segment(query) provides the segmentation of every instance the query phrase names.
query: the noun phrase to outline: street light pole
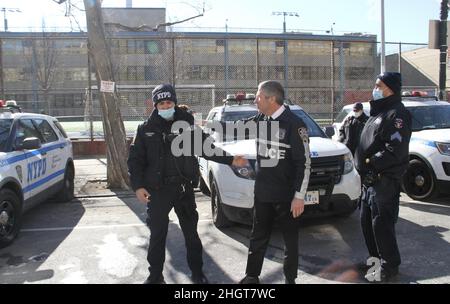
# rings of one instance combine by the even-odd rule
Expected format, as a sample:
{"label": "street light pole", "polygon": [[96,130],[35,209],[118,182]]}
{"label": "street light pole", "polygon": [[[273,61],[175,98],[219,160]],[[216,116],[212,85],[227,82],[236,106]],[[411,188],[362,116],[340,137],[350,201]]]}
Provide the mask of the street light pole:
{"label": "street light pole", "polygon": [[446,76],[447,62],[447,48],[448,50],[447,41],[447,25],[449,0],[442,0],[441,3],[440,17],[439,28],[439,39],[440,57],[439,80],[439,99],[443,100],[447,99],[446,92],[447,74]]}
{"label": "street light pole", "polygon": [[6,32],[8,28],[7,25],[6,13],[6,9],[4,8],[2,8],[2,9],[4,16],[4,31]]}
{"label": "street light pole", "polygon": [[295,12],[288,12],[282,11],[284,12],[272,12],[272,15],[281,16],[283,16],[283,33],[286,33],[286,16],[292,16],[299,17],[299,14]]}
{"label": "street light pole", "polygon": [[6,15],[6,11],[14,13],[15,12],[19,12],[20,14],[21,10],[17,8],[6,8],[4,7],[0,10],[3,12],[4,18],[4,30],[5,32],[8,31],[8,27]]}

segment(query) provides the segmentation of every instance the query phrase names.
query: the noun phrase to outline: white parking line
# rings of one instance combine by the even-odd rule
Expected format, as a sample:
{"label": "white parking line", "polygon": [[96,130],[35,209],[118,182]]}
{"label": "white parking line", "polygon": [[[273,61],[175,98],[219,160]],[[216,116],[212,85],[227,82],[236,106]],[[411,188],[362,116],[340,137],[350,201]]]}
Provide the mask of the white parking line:
{"label": "white parking line", "polygon": [[[21,232],[36,232],[57,231],[75,230],[108,229],[115,228],[140,227],[144,227],[147,225],[142,223],[141,223],[139,224],[127,224],[111,225],[107,225],[85,226],[65,227],[43,228],[39,228],[21,229]],[[199,220],[199,223],[209,222],[212,220],[208,219],[204,219],[206,220]],[[172,221],[169,223],[174,223],[178,225],[179,225],[179,221]]]}
{"label": "white parking line", "polygon": [[139,224],[129,224],[111,225],[107,225],[87,226],[63,227],[45,228],[24,229],[21,230],[21,232],[35,232],[54,231],[75,230],[79,230],[100,229],[111,228],[132,227],[138,227],[145,226],[145,224],[141,223]]}

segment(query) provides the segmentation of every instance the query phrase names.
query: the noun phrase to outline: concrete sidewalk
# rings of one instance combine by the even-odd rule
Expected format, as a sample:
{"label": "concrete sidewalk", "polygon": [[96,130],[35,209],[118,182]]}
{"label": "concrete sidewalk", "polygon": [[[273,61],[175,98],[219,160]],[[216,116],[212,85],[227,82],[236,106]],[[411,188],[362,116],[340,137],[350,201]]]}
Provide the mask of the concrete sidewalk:
{"label": "concrete sidewalk", "polygon": [[106,158],[102,157],[87,157],[85,158],[77,158],[74,160],[75,170],[75,196],[78,197],[103,196],[113,196],[121,194],[133,194],[130,191],[109,189],[106,188],[107,174],[107,165]]}

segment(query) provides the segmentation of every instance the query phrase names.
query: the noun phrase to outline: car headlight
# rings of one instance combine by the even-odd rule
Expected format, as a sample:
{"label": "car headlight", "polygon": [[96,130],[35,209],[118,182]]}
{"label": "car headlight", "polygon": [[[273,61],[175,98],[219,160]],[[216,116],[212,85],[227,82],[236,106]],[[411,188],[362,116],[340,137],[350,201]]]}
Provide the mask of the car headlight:
{"label": "car headlight", "polygon": [[255,171],[251,165],[247,165],[249,166],[242,167],[238,167],[230,166],[235,175],[241,178],[252,180],[255,180],[256,176],[256,172]]}
{"label": "car headlight", "polygon": [[354,166],[353,163],[353,157],[351,153],[347,153],[347,154],[343,156],[344,164],[344,168],[343,173],[344,175],[349,173],[352,172]]}
{"label": "car headlight", "polygon": [[438,149],[440,153],[444,155],[449,155],[450,157],[450,143],[444,143],[436,142],[437,149]]}

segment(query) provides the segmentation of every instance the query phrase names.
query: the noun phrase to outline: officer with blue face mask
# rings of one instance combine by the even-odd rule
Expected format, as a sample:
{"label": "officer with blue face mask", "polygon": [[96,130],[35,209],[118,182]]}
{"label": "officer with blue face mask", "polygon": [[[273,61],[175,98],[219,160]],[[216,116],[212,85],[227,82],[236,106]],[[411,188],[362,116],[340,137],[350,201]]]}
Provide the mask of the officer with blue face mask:
{"label": "officer with blue face mask", "polygon": [[[172,142],[177,135],[172,132],[172,125],[176,122],[186,122],[194,129],[194,118],[190,113],[177,107],[177,99],[174,87],[169,84],[163,84],[156,87],[152,92],[152,97],[155,107],[148,120],[139,126],[129,152],[128,165],[131,185],[139,201],[147,205],[147,224],[151,233],[147,259],[149,263],[149,270],[150,274],[144,284],[164,284],[163,267],[165,259],[165,246],[169,221],[169,213],[173,207],[178,218],[185,239],[188,265],[192,272],[192,282],[198,284],[204,284],[209,282],[203,272],[202,247],[201,241],[197,232],[198,215],[196,208],[193,187],[198,183],[199,173],[198,163],[196,157],[193,153],[179,155],[172,150]],[[206,159],[226,164],[241,167],[248,162],[239,156],[231,156],[214,146],[220,152],[213,156],[201,155]],[[207,136],[203,132],[201,144],[206,140]]]}
{"label": "officer with blue face mask", "polygon": [[[361,134],[360,142],[356,150],[355,159],[356,167],[361,175],[363,186],[361,200],[361,225],[365,241],[370,257],[377,258],[380,263],[375,263],[375,267],[368,266],[365,270],[371,269],[370,273],[366,273],[366,279],[371,282],[388,281],[398,273],[401,260],[396,238],[395,227],[398,218],[400,190],[400,180],[409,163],[409,145],[411,134],[411,115],[402,103],[401,94],[401,74],[392,72],[386,72],[378,76],[373,91],[373,98],[370,102],[370,115]],[[364,263],[359,266],[364,269]]]}

